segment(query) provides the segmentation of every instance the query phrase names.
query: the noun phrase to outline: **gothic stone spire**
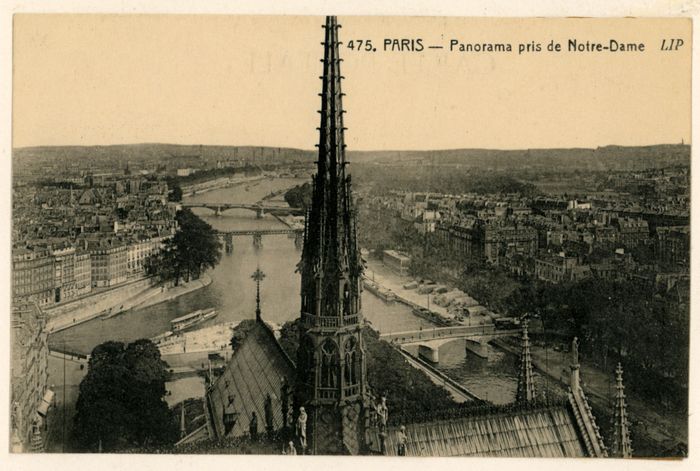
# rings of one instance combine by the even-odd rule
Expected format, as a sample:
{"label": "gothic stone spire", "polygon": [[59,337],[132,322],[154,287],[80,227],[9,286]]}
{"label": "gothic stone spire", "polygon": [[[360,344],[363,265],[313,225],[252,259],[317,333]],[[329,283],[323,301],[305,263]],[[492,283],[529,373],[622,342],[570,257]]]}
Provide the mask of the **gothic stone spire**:
{"label": "gothic stone spire", "polygon": [[356,243],[355,223],[350,190],[350,178],[346,171],[342,99],[338,32],[339,26],[335,17],[326,17],[323,68],[319,135],[317,172],[313,180],[313,199],[307,218],[300,269],[302,277],[302,316],[311,316],[301,320],[313,323],[324,322],[323,318],[334,318],[336,323],[346,324],[359,322],[359,284],[362,267]]}
{"label": "gothic stone spire", "polygon": [[528,333],[528,320],[524,318],[522,328],[520,365],[516,396],[516,402],[530,402],[534,400],[536,396],[532,367],[529,338]]}
{"label": "gothic stone spire", "polygon": [[632,456],[632,451],[627,413],[622,374],[623,374],[622,366],[619,362],[616,369],[616,391],[614,408],[613,413],[613,424],[611,450],[611,455],[616,457],[629,458]]}
{"label": "gothic stone spire", "polygon": [[365,446],[365,430],[367,414],[366,370],[362,337],[361,294],[361,273],[362,267],[356,240],[355,216],[351,196],[350,179],[346,171],[340,65],[338,31],[340,27],[335,17],[326,17],[325,29],[322,83],[317,171],[313,179],[313,193],[311,205],[306,218],[303,249],[299,270],[301,274],[301,320],[299,330],[300,335],[297,363],[296,405],[305,407],[309,414],[308,433],[310,451],[315,454],[359,453]]}

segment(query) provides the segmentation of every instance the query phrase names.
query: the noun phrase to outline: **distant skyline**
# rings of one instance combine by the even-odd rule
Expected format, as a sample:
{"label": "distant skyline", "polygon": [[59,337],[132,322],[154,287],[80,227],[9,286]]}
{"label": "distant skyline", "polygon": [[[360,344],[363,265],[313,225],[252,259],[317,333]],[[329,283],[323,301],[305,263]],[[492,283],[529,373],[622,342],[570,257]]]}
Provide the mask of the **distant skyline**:
{"label": "distant skyline", "polygon": [[[389,17],[339,17],[341,41],[372,39],[377,53],[342,50],[348,150],[352,151],[482,149],[586,148],[690,143],[691,111],[690,21],[683,19],[501,19]],[[159,142],[168,144],[287,147],[313,151],[317,136],[322,46],[322,17],[147,15],[21,15],[14,18],[13,144],[14,148],[48,145],[111,145]],[[552,38],[565,45],[569,37],[595,41],[643,41],[648,49],[643,53],[559,53],[520,55],[513,53],[463,53],[426,49],[422,52],[383,52],[383,38],[419,38],[427,44],[449,45],[451,37],[466,42],[514,43],[535,41],[546,45]],[[658,46],[665,37],[686,38],[687,49],[663,53]]]}
{"label": "distant skyline", "polygon": [[[662,142],[654,144],[634,145],[605,144],[593,147],[570,147],[562,146],[558,147],[498,148],[469,147],[457,148],[413,149],[347,149],[347,152],[407,152],[444,152],[466,150],[512,151],[537,150],[576,149],[592,149],[610,147],[646,147],[676,145],[684,145],[691,146],[690,142],[679,142],[675,143]],[[66,144],[34,145],[18,147],[13,147],[13,149],[26,149],[46,147],[96,147],[154,145],[170,145],[188,147],[202,146],[205,147],[237,147],[266,148],[273,149],[278,148],[296,150],[304,152],[317,152],[317,148],[301,148],[285,146],[267,146],[244,144],[213,144],[191,143],[157,142],[124,142],[126,143],[104,144]]]}

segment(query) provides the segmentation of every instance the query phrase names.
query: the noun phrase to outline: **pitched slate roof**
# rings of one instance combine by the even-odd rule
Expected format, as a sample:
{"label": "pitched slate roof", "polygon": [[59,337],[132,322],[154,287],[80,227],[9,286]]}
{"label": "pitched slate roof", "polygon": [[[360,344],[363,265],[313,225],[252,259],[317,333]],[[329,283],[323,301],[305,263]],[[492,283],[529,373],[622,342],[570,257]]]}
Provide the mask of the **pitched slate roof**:
{"label": "pitched slate roof", "polygon": [[[554,406],[536,407],[498,413],[492,413],[419,423],[405,424],[407,437],[406,456],[470,456],[491,457],[495,456],[514,457],[579,457],[588,456],[580,439],[578,427],[567,403]],[[386,444],[387,455],[396,455],[399,425],[388,428]],[[372,441],[377,444],[379,436],[374,436]]]}
{"label": "pitched slate roof", "polygon": [[[237,437],[247,434],[253,411],[256,412],[259,433],[265,431],[265,411],[264,406],[266,397],[269,393],[272,400],[274,430],[282,427],[281,390],[285,377],[291,385],[295,377],[294,365],[278,344],[271,329],[259,320],[250,331],[240,347],[236,350],[221,376],[215,381],[207,394],[213,428],[217,437]],[[236,423],[226,435],[223,420],[225,413],[236,413]]]}

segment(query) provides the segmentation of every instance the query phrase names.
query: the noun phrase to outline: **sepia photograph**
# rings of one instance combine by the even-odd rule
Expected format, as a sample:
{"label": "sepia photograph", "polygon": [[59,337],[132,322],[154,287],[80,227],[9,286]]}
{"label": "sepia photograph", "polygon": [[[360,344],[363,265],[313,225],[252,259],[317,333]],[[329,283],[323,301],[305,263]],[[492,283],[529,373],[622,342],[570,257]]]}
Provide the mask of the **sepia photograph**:
{"label": "sepia photograph", "polygon": [[691,96],[692,19],[686,18],[483,18],[474,17],[16,13],[12,25],[11,268],[9,311],[9,450],[11,454],[76,453],[97,454],[368,455],[406,457],[624,458],[681,460],[689,456]]}

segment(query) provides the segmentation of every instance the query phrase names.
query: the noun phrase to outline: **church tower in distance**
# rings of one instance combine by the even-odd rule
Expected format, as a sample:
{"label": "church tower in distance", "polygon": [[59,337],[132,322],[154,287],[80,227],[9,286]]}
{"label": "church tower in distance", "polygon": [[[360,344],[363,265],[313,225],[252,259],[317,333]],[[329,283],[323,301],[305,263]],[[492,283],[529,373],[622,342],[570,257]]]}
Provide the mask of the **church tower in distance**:
{"label": "church tower in distance", "polygon": [[335,16],[326,17],[323,66],[317,171],[313,179],[313,199],[306,218],[303,248],[299,269],[301,276],[301,313],[299,347],[297,355],[297,376],[296,401],[298,406],[303,406],[308,414],[307,435],[309,451],[314,454],[359,454],[366,446],[365,435],[369,405],[367,390],[365,356],[362,337],[361,290],[362,263],[357,245],[355,221],[349,176],[346,171],[340,65],[338,31],[339,27]]}

